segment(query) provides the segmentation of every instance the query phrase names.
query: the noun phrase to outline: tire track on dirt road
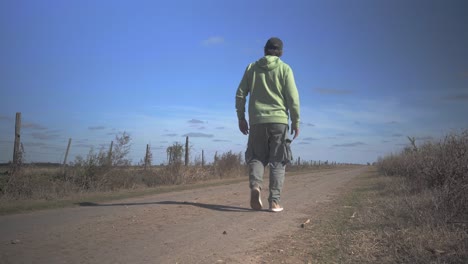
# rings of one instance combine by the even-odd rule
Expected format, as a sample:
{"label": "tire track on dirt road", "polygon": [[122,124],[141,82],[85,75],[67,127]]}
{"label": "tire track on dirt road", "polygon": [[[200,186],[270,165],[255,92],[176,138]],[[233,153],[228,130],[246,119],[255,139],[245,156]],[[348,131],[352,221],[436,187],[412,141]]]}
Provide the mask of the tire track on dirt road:
{"label": "tire track on dirt road", "polygon": [[[321,202],[325,201],[356,176],[365,172],[368,168],[361,166],[325,170],[286,177],[282,201],[285,211],[281,213],[272,213],[265,211],[254,211],[249,208],[249,191],[247,181],[220,186],[153,195],[98,204],[86,203],[79,207],[41,211],[0,217],[0,263],[245,263],[256,263],[258,249],[272,242],[278,235],[297,229],[304,219],[312,217],[309,212]],[[267,192],[262,192],[263,203],[267,204]],[[263,186],[269,186],[267,180]]]}

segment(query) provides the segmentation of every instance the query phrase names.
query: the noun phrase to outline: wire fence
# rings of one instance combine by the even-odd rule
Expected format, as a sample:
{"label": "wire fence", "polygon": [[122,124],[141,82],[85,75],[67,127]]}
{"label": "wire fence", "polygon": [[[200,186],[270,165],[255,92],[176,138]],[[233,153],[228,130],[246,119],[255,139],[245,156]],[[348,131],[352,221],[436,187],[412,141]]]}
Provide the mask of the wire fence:
{"label": "wire fence", "polygon": [[[19,129],[15,123],[15,133],[16,134],[0,131],[0,163],[14,163],[14,159],[17,145],[21,147],[22,163],[38,163],[73,164],[77,158],[86,158],[87,154],[103,151],[105,152],[109,150],[111,143],[116,139],[111,137],[116,136],[121,132],[109,133],[105,137],[68,139],[55,135],[57,137],[47,136],[44,133],[39,135],[35,132],[31,132],[30,123],[25,123],[21,128],[21,119],[19,119]],[[153,145],[140,142],[136,143],[132,140],[128,155],[127,156],[132,165],[141,165],[145,160],[148,150],[152,155],[152,164],[159,165],[163,165],[169,163],[168,150],[174,143],[181,142],[174,137],[172,144],[167,140],[162,143]],[[210,163],[216,159],[216,155],[222,154],[222,152],[214,148],[195,147],[191,144],[189,147],[188,164],[198,164],[202,162]],[[294,165],[349,164],[325,160],[307,160],[297,156],[294,161]],[[22,128],[28,129],[26,133],[17,135]],[[242,152],[239,146],[236,146],[238,152]],[[68,144],[70,139],[70,147]],[[15,122],[11,122],[10,127],[13,123]]]}

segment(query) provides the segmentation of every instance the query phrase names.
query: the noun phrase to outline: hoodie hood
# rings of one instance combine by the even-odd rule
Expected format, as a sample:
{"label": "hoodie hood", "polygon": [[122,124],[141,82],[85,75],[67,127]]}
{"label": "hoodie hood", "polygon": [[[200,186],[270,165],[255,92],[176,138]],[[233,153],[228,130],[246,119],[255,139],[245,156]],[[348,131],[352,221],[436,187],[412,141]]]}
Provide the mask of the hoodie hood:
{"label": "hoodie hood", "polygon": [[257,63],[258,67],[259,67],[266,70],[272,70],[278,67],[279,66],[281,61],[279,57],[275,56],[267,55],[258,60]]}

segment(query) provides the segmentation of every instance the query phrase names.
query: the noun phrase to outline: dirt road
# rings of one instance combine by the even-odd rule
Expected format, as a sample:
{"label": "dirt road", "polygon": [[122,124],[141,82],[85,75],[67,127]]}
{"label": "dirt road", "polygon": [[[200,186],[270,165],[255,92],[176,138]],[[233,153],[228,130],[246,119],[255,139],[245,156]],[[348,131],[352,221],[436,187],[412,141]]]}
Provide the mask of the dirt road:
{"label": "dirt road", "polygon": [[[314,208],[318,208],[319,203],[325,201],[353,178],[367,170],[366,166],[329,170],[286,177],[282,202],[285,209],[282,213],[271,213],[267,211],[254,211],[249,208],[249,191],[247,181],[228,185],[175,192],[98,204],[92,203],[85,203],[78,207],[43,211],[14,215],[0,216],[0,263],[244,263],[261,263],[262,247],[273,242],[279,235],[296,230],[305,219],[313,217]],[[263,204],[267,204],[267,194],[262,192]]]}

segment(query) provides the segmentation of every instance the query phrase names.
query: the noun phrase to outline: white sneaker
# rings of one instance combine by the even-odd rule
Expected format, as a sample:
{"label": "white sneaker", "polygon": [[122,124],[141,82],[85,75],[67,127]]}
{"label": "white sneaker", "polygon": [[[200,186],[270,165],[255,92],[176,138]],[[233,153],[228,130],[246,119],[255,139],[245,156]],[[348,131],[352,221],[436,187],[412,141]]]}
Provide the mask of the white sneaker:
{"label": "white sneaker", "polygon": [[257,210],[261,210],[262,208],[262,203],[261,199],[260,190],[258,187],[256,187],[251,190],[251,195],[250,204],[252,209]]}
{"label": "white sneaker", "polygon": [[274,201],[273,201],[269,203],[271,204],[270,205],[269,210],[272,212],[280,212],[284,210],[284,209],[281,205],[280,206],[278,202]]}

